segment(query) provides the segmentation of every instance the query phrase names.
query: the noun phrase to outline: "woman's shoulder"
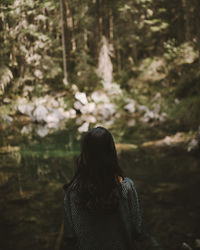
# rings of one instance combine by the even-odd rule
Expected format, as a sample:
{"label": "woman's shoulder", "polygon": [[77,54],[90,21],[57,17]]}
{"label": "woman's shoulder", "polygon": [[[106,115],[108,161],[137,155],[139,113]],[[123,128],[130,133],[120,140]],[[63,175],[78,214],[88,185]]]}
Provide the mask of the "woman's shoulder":
{"label": "woman's shoulder", "polygon": [[64,192],[67,196],[68,195],[72,193],[76,193],[78,187],[77,184],[78,186],[77,182],[78,183],[76,179],[72,179],[71,181],[66,184],[63,185]]}
{"label": "woman's shoulder", "polygon": [[129,177],[124,177],[122,181],[122,184],[129,186],[132,185],[130,186],[134,186],[134,184],[133,180]]}
{"label": "woman's shoulder", "polygon": [[77,199],[77,194],[75,186],[76,183],[73,181],[72,181],[68,183],[63,186],[64,192],[64,203],[66,207],[67,205],[65,204],[68,204]]}
{"label": "woman's shoulder", "polygon": [[134,182],[130,177],[124,177],[122,182],[121,182],[123,190],[130,192],[131,191],[136,192],[136,190]]}

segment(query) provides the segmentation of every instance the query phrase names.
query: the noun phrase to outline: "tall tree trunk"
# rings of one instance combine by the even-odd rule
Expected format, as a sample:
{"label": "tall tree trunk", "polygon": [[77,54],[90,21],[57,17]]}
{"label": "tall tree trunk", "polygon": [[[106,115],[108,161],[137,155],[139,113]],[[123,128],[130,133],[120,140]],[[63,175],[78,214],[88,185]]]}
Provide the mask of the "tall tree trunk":
{"label": "tall tree trunk", "polygon": [[88,30],[84,29],[84,35],[83,33],[84,37],[84,48],[86,52],[88,49],[88,44],[87,46],[88,40],[87,31]]}
{"label": "tall tree trunk", "polygon": [[[49,32],[49,22],[47,17],[46,21],[45,22],[45,31],[48,32]],[[46,7],[44,10],[44,14],[46,17],[50,16],[48,14],[48,11]]]}
{"label": "tall tree trunk", "polygon": [[136,41],[134,45],[133,44],[132,53],[135,65],[136,63],[137,65],[138,59],[138,53],[137,52]]}
{"label": "tall tree trunk", "polygon": [[198,0],[196,0],[195,5],[195,21],[196,25],[195,29],[196,28],[197,43],[198,49],[197,47],[198,51],[199,57],[198,59],[199,63],[200,66],[200,18],[199,14],[200,8],[200,1]]}
{"label": "tall tree trunk", "polygon": [[74,23],[73,13],[71,10],[71,14],[72,26],[72,50],[75,51],[76,51],[77,47],[75,37],[75,27],[74,29],[75,24]]}
{"label": "tall tree trunk", "polygon": [[64,0],[60,0],[61,15],[62,23],[62,42],[63,58],[63,64],[64,80],[64,85],[68,85],[67,67],[67,25],[66,21],[67,23],[66,14],[66,6]]}
{"label": "tall tree trunk", "polygon": [[72,51],[76,51],[77,45],[76,47],[76,42],[74,36],[74,23],[72,9],[70,9],[70,7],[67,1],[66,4],[66,8],[67,22],[67,26],[70,31],[70,35],[72,48]]}
{"label": "tall tree trunk", "polygon": [[116,53],[117,61],[117,68],[118,74],[121,70],[121,58],[119,45],[117,45]]}
{"label": "tall tree trunk", "polygon": [[101,0],[97,0],[96,3],[97,9],[98,23],[98,36],[99,42],[101,40],[102,36],[102,21],[103,21],[101,13]]}
{"label": "tall tree trunk", "polygon": [[112,10],[109,5],[109,36],[110,42],[113,42],[114,35],[113,30],[113,15]]}
{"label": "tall tree trunk", "polygon": [[182,0],[182,3],[184,14],[185,30],[185,40],[188,41],[189,41],[191,37],[190,26],[190,20],[189,9],[189,5],[188,0]]}

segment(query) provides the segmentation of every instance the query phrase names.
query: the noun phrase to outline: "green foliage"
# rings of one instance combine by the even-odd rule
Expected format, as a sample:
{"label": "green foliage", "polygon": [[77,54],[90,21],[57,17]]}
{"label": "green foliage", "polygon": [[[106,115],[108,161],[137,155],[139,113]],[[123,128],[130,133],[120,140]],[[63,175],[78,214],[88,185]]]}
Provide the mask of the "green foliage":
{"label": "green foliage", "polygon": [[11,81],[13,79],[13,75],[11,71],[8,67],[4,66],[3,66],[1,67],[0,68],[0,94],[3,93],[6,87]]}
{"label": "green foliage", "polygon": [[178,82],[177,81],[177,86],[175,90],[175,94],[177,97],[182,99],[187,97],[187,98],[191,96],[195,97],[195,96],[199,97],[200,95],[200,73],[198,69],[198,65],[194,66],[193,64],[192,67],[189,68],[188,66],[183,67],[181,76]]}
{"label": "green foliage", "polygon": [[[195,129],[199,126],[200,108],[200,80],[199,65],[198,61],[193,62],[188,64],[187,61],[184,60],[185,63],[181,64],[181,65],[174,63],[180,61],[175,58],[172,65],[171,62],[171,69],[168,76],[169,80],[169,84],[167,89],[165,91],[165,99],[168,115],[169,113],[169,118],[181,128],[186,130],[191,129]],[[184,48],[187,46],[184,44],[179,47]]]}
{"label": "green foliage", "polygon": [[200,107],[200,100],[199,96],[191,96],[189,97],[184,99],[177,104],[171,109],[170,114],[171,118],[174,119],[178,120],[180,127],[182,128],[197,129],[198,125],[199,127]]}
{"label": "green foliage", "polygon": [[184,63],[190,64],[194,62],[197,58],[198,57],[197,53],[194,49],[194,44],[190,42],[186,42],[179,45],[177,45],[177,41],[173,38],[174,39],[170,39],[163,43],[163,46],[165,50],[164,56],[167,61],[176,65],[186,64]]}
{"label": "green foliage", "polygon": [[76,83],[80,90],[81,91],[86,91],[84,92],[89,93],[91,92],[100,84],[100,80],[97,75],[96,73],[96,69],[94,65],[92,65],[92,61],[89,55],[83,50],[79,53],[75,69],[75,74],[76,74],[73,79]]}
{"label": "green foliage", "polygon": [[115,76],[115,81],[119,83],[117,84],[119,84],[121,88],[126,89],[128,89],[128,85],[127,83],[130,77],[127,71],[123,70],[121,71],[117,74]]}
{"label": "green foliage", "polygon": [[[27,83],[23,79],[31,79],[31,83],[34,87],[38,82],[43,82],[49,80],[58,79],[58,75],[61,80],[61,61],[58,62],[57,58],[61,57],[60,40],[53,36],[56,31],[57,24],[53,20],[55,18],[56,11],[51,8],[52,7],[56,8],[58,6],[54,1],[48,0],[40,4],[40,1],[26,0],[22,1],[16,0],[5,3],[10,5],[8,11],[3,12],[1,16],[2,28],[2,46],[1,57],[6,65],[2,65],[2,69],[6,69],[1,77],[3,77],[3,81],[1,83],[1,88],[5,89],[9,82],[10,83],[14,84],[13,89]],[[52,18],[49,16],[49,12],[54,12],[54,16]],[[42,9],[41,6],[47,8],[49,9]],[[14,78],[15,81],[10,81]],[[49,33],[50,30],[54,32]]]}
{"label": "green foliage", "polygon": [[180,52],[180,46],[179,48],[176,44],[176,40],[173,38],[174,39],[170,39],[163,43],[163,46],[165,50],[165,54],[164,55],[167,60],[171,61],[175,59]]}

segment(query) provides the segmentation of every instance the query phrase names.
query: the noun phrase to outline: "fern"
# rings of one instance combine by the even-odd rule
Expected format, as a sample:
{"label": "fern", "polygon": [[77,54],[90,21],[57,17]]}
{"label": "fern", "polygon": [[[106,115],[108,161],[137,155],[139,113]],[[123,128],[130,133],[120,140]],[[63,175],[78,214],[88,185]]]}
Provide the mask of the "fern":
{"label": "fern", "polygon": [[1,66],[3,67],[0,67],[0,91],[1,89],[3,93],[4,93],[6,86],[10,83],[13,78],[13,76],[12,71],[8,68],[10,67],[5,66]]}

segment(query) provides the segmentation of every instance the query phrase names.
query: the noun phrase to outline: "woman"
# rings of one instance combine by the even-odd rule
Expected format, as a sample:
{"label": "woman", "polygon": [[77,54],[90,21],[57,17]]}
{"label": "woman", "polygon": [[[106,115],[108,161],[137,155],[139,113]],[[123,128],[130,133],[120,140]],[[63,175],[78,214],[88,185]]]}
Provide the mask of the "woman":
{"label": "woman", "polygon": [[123,173],[118,164],[116,149],[111,133],[103,127],[98,127],[90,130],[84,137],[81,144],[81,153],[78,162],[77,170],[72,180],[69,184],[64,186],[65,193],[64,202],[64,209],[65,213],[64,220],[64,233],[66,244],[66,249],[95,250],[126,250],[135,249],[135,243],[142,235],[143,224],[138,197],[133,181],[127,177],[123,177]]}

